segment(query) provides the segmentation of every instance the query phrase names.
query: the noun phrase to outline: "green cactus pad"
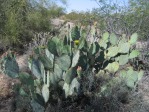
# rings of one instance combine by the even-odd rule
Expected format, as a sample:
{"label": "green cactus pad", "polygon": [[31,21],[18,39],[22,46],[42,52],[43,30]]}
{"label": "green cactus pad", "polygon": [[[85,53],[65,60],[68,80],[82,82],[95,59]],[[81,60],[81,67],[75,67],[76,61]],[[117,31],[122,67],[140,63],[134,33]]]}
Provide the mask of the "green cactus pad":
{"label": "green cactus pad", "polygon": [[66,73],[66,75],[64,81],[68,84],[70,84],[75,77],[77,76],[77,72],[76,68],[72,67],[74,68],[70,68]]}
{"label": "green cactus pad", "polygon": [[72,64],[71,67],[75,67],[77,64],[79,60],[80,56],[80,51],[78,50],[75,54],[72,60]]}
{"label": "green cactus pad", "polygon": [[19,74],[19,78],[22,84],[33,86],[34,86],[34,81],[33,77],[29,74],[25,72],[23,72]]}
{"label": "green cactus pad", "polygon": [[78,78],[74,78],[71,83],[70,86],[68,83],[64,83],[63,88],[65,92],[65,96],[67,99],[68,96],[75,95],[79,95],[80,93],[80,84],[77,79]]}
{"label": "green cactus pad", "polygon": [[63,88],[63,89],[65,92],[65,97],[67,98],[69,96],[69,92],[70,86],[68,83],[64,83]]}
{"label": "green cactus pad", "polygon": [[78,49],[82,49],[85,45],[85,39],[86,38],[82,37],[81,36],[79,45]]}
{"label": "green cactus pad", "polygon": [[104,48],[105,50],[107,47],[107,42],[105,40],[101,39],[99,42],[100,47]]}
{"label": "green cactus pad", "polygon": [[53,66],[54,56],[51,52],[50,53],[48,49],[45,49],[45,53],[47,57],[50,61],[52,64]]}
{"label": "green cactus pad", "polygon": [[117,70],[118,72],[119,66],[118,62],[112,62],[114,63],[109,63],[107,67],[104,69],[107,70],[111,73],[115,73]]}
{"label": "green cactus pad", "polygon": [[119,49],[119,53],[128,53],[130,49],[130,43],[124,42],[126,43],[121,43],[118,45]]}
{"label": "green cactus pad", "polygon": [[99,50],[99,45],[96,41],[95,43],[92,43],[89,50],[90,54],[92,55],[96,54]]}
{"label": "green cactus pad", "polygon": [[85,55],[81,55],[80,57],[77,65],[82,67],[82,69],[86,69],[87,65],[88,65],[87,61],[88,57]]}
{"label": "green cactus pad", "polygon": [[130,88],[134,88],[135,86],[135,82],[132,80],[127,80],[127,81],[126,85]]}
{"label": "green cactus pad", "polygon": [[57,44],[59,41],[60,40],[56,37],[55,37],[51,40],[49,40],[48,45],[48,49],[52,54],[57,55],[58,55],[57,48]]}
{"label": "green cactus pad", "polygon": [[129,69],[128,67],[128,71],[124,71],[124,70],[120,72],[120,76],[126,80],[126,85],[130,88],[134,88],[139,80],[143,77],[143,71],[138,72],[133,70],[134,69],[130,67]]}
{"label": "green cactus pad", "polygon": [[127,76],[127,71],[125,70],[121,70],[119,74],[120,74],[120,77],[125,79]]}
{"label": "green cactus pad", "polygon": [[80,84],[77,79],[78,78],[74,78],[71,83],[72,84],[70,84],[69,95],[73,95],[74,94],[79,95],[80,93]]}
{"label": "green cactus pad", "polygon": [[118,41],[118,39],[114,33],[113,32],[110,36],[109,40],[112,45],[116,45]]}
{"label": "green cactus pad", "polygon": [[17,63],[15,58],[13,57],[8,57],[5,59],[4,66],[4,73],[10,77],[14,78],[18,77],[19,72],[19,68],[18,63]]}
{"label": "green cactus pad", "polygon": [[66,54],[69,55],[70,53],[70,45],[64,45],[63,47],[62,54]]}
{"label": "green cactus pad", "polygon": [[102,39],[106,42],[110,41],[109,40],[109,33],[107,32],[105,32],[102,37]]}
{"label": "green cactus pad", "polygon": [[58,78],[53,72],[50,72],[49,75],[50,75],[50,79],[48,80],[50,80],[50,84],[55,87],[57,86]]}
{"label": "green cactus pad", "polygon": [[62,79],[63,72],[62,69],[58,66],[60,65],[55,64],[54,69],[54,74],[57,78],[58,80]]}
{"label": "green cactus pad", "polygon": [[125,65],[127,62],[128,64],[129,56],[127,55],[121,55],[118,57],[119,65]]}
{"label": "green cactus pad", "polygon": [[61,56],[63,53],[64,48],[62,47],[64,47],[63,43],[64,45],[63,41],[60,41],[56,44],[57,46],[56,50],[57,49],[58,56]]}
{"label": "green cactus pad", "polygon": [[44,99],[45,103],[47,103],[49,99],[49,93],[50,95],[49,90],[49,89],[47,85],[45,83],[42,88],[42,95]]}
{"label": "green cactus pad", "polygon": [[2,63],[3,61],[3,66],[4,68],[3,69],[1,68],[5,74],[12,78],[14,78],[18,77],[19,72],[19,68],[18,63],[17,63],[14,55],[10,53],[11,54],[9,54],[5,57],[3,58]]}
{"label": "green cactus pad", "polygon": [[109,57],[110,58],[116,56],[118,54],[119,48],[116,46],[112,47],[109,47],[108,49],[108,53],[106,54],[108,58]]}
{"label": "green cactus pad", "polygon": [[131,44],[135,44],[137,42],[138,38],[138,37],[137,33],[135,33],[131,35],[129,42]]}
{"label": "green cactus pad", "polygon": [[76,26],[72,29],[71,34],[71,35],[73,42],[75,40],[79,40],[80,36],[80,32],[78,26]]}
{"label": "green cactus pad", "polygon": [[43,56],[39,56],[39,60],[41,61],[44,66],[45,69],[48,70],[49,70],[53,68],[53,64],[51,60],[45,55]]}
{"label": "green cactus pad", "polygon": [[70,66],[71,63],[70,56],[66,55],[62,55],[61,57],[57,57],[56,60],[56,62],[55,62],[58,66],[59,64],[59,66],[61,69],[66,71]]}
{"label": "green cactus pad", "polygon": [[34,76],[35,76],[40,79],[42,76],[43,78],[43,76],[41,68],[43,69],[43,67],[41,66],[43,66],[41,62],[37,59],[32,59],[31,70]]}
{"label": "green cactus pad", "polygon": [[138,50],[134,50],[130,52],[132,53],[129,54],[129,59],[132,59],[137,57],[141,54],[140,53]]}

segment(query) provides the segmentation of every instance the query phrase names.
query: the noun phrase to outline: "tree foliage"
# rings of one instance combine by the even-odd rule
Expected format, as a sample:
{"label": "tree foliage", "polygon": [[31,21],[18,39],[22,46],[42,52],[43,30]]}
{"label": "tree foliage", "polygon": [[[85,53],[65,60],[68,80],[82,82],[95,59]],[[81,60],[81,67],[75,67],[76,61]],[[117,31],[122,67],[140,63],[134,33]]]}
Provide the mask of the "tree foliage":
{"label": "tree foliage", "polygon": [[[51,0],[50,3],[48,0],[42,1],[44,0],[39,0],[38,2],[35,0],[0,0],[1,4],[0,5],[1,9],[0,10],[0,34],[1,42],[6,44],[4,46],[10,45],[13,46],[18,46],[26,43],[32,39],[32,32],[49,31],[49,33],[51,29],[50,18],[53,17],[58,17],[65,12],[64,8],[58,6],[53,3],[55,1]],[[60,0],[64,3],[66,1],[62,0]]]}
{"label": "tree foliage", "polygon": [[112,0],[114,1],[108,0],[94,0],[99,6],[99,8],[93,8],[92,11],[81,12],[73,11],[70,13],[65,15],[65,19],[81,23],[83,25],[89,25],[92,23],[97,22],[98,24],[96,25],[98,29],[100,29],[101,34],[105,32],[106,31],[110,32],[114,32],[117,35],[127,34],[126,35],[128,38],[132,33],[137,32],[139,35],[139,39],[148,39],[149,31],[149,1],[147,0],[127,0],[129,1],[121,0]]}
{"label": "tree foliage", "polygon": [[[127,4],[125,0],[120,1],[121,3],[113,1],[112,2],[109,0],[95,0],[99,6],[100,7],[95,9],[94,8],[93,13],[97,13],[100,15],[100,19],[102,19],[101,24],[105,22],[104,27],[100,27],[101,30],[107,30],[110,32],[114,32],[117,34],[122,34],[124,33],[128,35],[128,36],[135,32],[137,32],[139,35],[140,39],[147,39],[149,34],[149,31],[147,30],[149,25],[149,5],[149,1],[147,0],[129,0]],[[123,6],[122,4],[123,2]],[[102,28],[104,29],[101,29]]]}

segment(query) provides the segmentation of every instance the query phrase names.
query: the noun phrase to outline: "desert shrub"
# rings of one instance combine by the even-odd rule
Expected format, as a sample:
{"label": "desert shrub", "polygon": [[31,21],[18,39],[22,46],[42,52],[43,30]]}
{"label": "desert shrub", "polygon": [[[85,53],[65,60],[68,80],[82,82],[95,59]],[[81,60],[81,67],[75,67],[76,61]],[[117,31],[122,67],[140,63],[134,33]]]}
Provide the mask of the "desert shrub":
{"label": "desert shrub", "polygon": [[[2,47],[1,45],[0,48],[5,50],[6,47],[8,47],[14,50],[17,49],[23,49],[25,44],[26,44],[32,40],[34,32],[49,32],[52,30],[51,26],[50,19],[54,17],[58,17],[63,13],[61,12],[65,13],[64,8],[59,7],[55,5],[53,6],[52,3],[46,1],[43,2],[39,0],[38,2],[34,0],[21,0],[23,1],[15,0],[1,0],[0,18],[0,31],[1,37],[0,35],[1,43],[4,43]],[[51,7],[46,7],[45,6],[45,2],[46,2],[46,5],[51,5]],[[52,6],[54,7],[53,9]]]}

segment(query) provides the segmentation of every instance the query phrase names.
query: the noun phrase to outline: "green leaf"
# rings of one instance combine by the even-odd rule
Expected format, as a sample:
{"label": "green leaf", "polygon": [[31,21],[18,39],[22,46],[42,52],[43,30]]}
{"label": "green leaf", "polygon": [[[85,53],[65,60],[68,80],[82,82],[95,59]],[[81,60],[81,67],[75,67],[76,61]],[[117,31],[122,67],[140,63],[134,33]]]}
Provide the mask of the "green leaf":
{"label": "green leaf", "polygon": [[129,59],[132,59],[138,57],[140,54],[141,53],[137,50],[133,50],[129,55]]}
{"label": "green leaf", "polygon": [[129,41],[131,45],[132,44],[135,44],[137,41],[138,37],[137,33],[133,33],[135,34],[131,34],[133,35],[131,36]]}

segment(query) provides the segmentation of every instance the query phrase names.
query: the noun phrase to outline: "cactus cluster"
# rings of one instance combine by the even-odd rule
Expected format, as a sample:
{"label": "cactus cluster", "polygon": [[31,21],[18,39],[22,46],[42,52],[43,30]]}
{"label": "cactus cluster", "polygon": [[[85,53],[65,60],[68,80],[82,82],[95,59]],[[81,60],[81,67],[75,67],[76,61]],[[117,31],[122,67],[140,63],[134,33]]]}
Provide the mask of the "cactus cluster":
{"label": "cactus cluster", "polygon": [[54,38],[48,42],[47,48],[44,49],[39,47],[34,50],[37,51],[33,53],[35,53],[29,60],[29,67],[33,74],[38,80],[42,80],[43,81],[42,94],[45,100],[45,102],[47,102],[49,98],[49,95],[50,87],[55,87],[56,89],[58,85],[62,80],[64,84],[60,86],[62,86],[65,92],[65,95],[66,97],[73,94],[74,88],[78,88],[77,91],[78,94],[79,92],[79,87],[80,85],[77,78],[77,67],[76,69],[80,56],[80,51],[78,50],[75,51],[74,54],[70,54],[69,49],[67,49],[67,45],[64,45],[57,37]]}
{"label": "cactus cluster", "polygon": [[[36,55],[31,58],[31,68],[30,68],[33,74],[38,78],[42,78],[46,84],[44,82],[43,88],[50,88],[50,86],[54,86],[56,87],[59,82],[63,80],[63,85],[61,85],[61,86],[65,92],[65,97],[71,96],[75,91],[76,93],[74,94],[80,94],[81,92],[80,88],[81,84],[80,80],[84,75],[85,77],[85,71],[97,73],[97,74],[99,74],[94,76],[98,76],[102,73],[107,74],[113,74],[119,73],[120,75],[123,74],[121,67],[127,64],[128,64],[129,60],[135,58],[139,55],[139,51],[135,50],[133,50],[131,46],[133,46],[137,40],[137,34],[133,34],[128,41],[125,38],[121,37],[117,38],[116,35],[105,32],[99,42],[90,43],[83,37],[79,38],[79,43],[76,47],[65,44],[65,43],[56,37],[49,41],[47,46],[48,47],[44,49],[40,48],[37,48],[35,54]],[[135,83],[141,78],[136,78],[134,77],[139,77],[143,74],[141,70],[141,72],[133,71],[133,69],[128,69],[126,75],[126,83],[128,87],[135,87]],[[82,70],[81,74],[77,72],[77,68],[78,66],[82,68]],[[44,95],[44,91],[48,91],[50,90],[46,89],[42,92]],[[72,52],[71,53],[69,47],[71,47]],[[129,72],[132,71],[131,73]]]}
{"label": "cactus cluster", "polygon": [[[27,74],[22,73],[18,74],[18,66],[13,56],[10,61],[10,55],[6,58],[5,57],[3,63],[5,67],[4,68],[5,73],[12,77],[19,76],[22,82],[26,83],[30,89],[32,93],[32,97],[38,101],[40,99],[44,100],[46,104],[51,96],[51,91],[55,90],[56,91],[58,87],[63,90],[65,98],[75,95],[77,96],[85,93],[87,91],[83,91],[84,85],[83,85],[86,78],[90,79],[91,85],[92,86],[94,79],[100,77],[101,75],[106,76],[113,76],[110,81],[113,80],[125,80],[127,88],[134,88],[143,75],[143,71],[136,71],[131,67],[124,67],[124,65],[129,65],[129,61],[139,56],[139,51],[134,50],[132,46],[136,43],[137,39],[137,34],[135,33],[127,40],[124,34],[122,37],[118,37],[114,34],[109,34],[108,32],[104,33],[101,39],[97,42],[92,43],[87,41],[84,35],[80,35],[76,27],[76,33],[72,34],[73,40],[70,35],[69,39],[67,36],[62,40],[57,37],[53,37],[44,48],[38,47],[34,49],[34,53],[30,57],[28,61],[28,65],[31,71],[34,76],[34,78]],[[99,87],[102,88],[98,92],[100,93],[104,91],[103,87]],[[77,41],[77,45],[72,45],[72,42],[76,43],[74,42]],[[26,94],[22,89],[21,92],[22,94]],[[13,62],[14,66],[11,66]],[[32,99],[33,104],[35,103]],[[119,74],[118,76],[115,74]],[[107,82],[110,83],[112,82]]]}

